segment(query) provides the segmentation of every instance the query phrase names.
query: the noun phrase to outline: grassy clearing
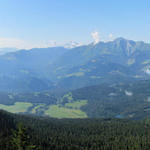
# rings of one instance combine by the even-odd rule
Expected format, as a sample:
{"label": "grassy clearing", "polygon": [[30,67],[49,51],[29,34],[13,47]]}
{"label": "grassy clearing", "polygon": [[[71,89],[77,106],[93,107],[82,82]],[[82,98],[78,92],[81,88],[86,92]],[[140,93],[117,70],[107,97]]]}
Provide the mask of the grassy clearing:
{"label": "grassy clearing", "polygon": [[65,106],[66,107],[77,109],[79,109],[83,106],[87,104],[87,100],[79,100],[81,101],[77,101],[70,103],[66,103]]}
{"label": "grassy clearing", "polygon": [[89,78],[94,79],[99,79],[103,77],[99,76],[92,76]]}
{"label": "grassy clearing", "polygon": [[78,109],[73,109],[67,108],[57,105],[50,105],[48,110],[45,111],[45,115],[46,115],[56,118],[87,118],[87,117],[86,113]]}
{"label": "grassy clearing", "polygon": [[135,63],[135,59],[129,59],[127,63],[129,66]]}
{"label": "grassy clearing", "polygon": [[38,96],[40,93],[41,92],[34,92],[34,96]]}
{"label": "grassy clearing", "polygon": [[84,76],[84,72],[76,72],[78,73],[67,74],[66,77],[70,77],[75,76],[77,77]]}
{"label": "grassy clearing", "polygon": [[10,99],[14,99],[13,95],[9,94],[8,96]]}
{"label": "grassy clearing", "polygon": [[146,60],[141,64],[149,64],[150,62],[149,58],[148,60]]}
{"label": "grassy clearing", "polygon": [[22,113],[27,112],[28,108],[32,106],[33,104],[25,102],[17,102],[13,105],[6,105],[0,104],[0,109],[2,109],[12,113]]}
{"label": "grassy clearing", "polygon": [[29,71],[27,70],[20,70],[20,72],[25,74],[29,74]]}

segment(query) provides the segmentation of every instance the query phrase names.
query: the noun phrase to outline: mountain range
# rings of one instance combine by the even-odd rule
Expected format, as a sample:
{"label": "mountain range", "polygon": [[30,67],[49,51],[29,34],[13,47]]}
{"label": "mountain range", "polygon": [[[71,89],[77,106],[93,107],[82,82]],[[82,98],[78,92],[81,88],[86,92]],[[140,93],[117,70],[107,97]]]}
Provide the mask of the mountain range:
{"label": "mountain range", "polygon": [[88,45],[79,46],[74,48],[55,47],[47,48],[36,48],[29,50],[19,50],[15,52],[10,52],[0,56],[0,108],[11,112],[36,114],[41,115],[47,115],[51,117],[62,118],[72,117],[70,118],[103,117],[101,118],[110,117],[140,119],[146,116],[149,116],[149,102],[150,97],[149,93],[150,71],[150,44],[142,42],[136,42],[122,38],[118,38],[113,41],[105,42],[100,42],[96,44],[92,43]]}
{"label": "mountain range", "polygon": [[108,42],[100,42],[96,44],[90,43],[92,44],[77,47],[69,49],[63,47],[41,48],[36,48],[29,50],[22,50],[15,52],[11,52],[0,56],[0,80],[1,84],[0,86],[0,90],[9,91],[22,91],[20,92],[29,91],[41,91],[45,90],[54,89],[70,90],[92,85],[98,84],[106,82],[109,83],[127,81],[132,81],[142,79],[149,79],[150,75],[150,44],[142,42],[136,42],[131,40],[127,40],[123,38],[117,38],[116,40]]}

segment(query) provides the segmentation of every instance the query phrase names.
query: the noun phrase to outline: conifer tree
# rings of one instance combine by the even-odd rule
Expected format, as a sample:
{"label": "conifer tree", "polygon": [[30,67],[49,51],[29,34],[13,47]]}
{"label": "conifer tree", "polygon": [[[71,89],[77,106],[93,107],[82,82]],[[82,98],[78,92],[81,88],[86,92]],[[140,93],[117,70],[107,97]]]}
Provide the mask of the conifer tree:
{"label": "conifer tree", "polygon": [[17,150],[33,150],[35,147],[35,145],[30,144],[30,138],[28,134],[27,135],[27,130],[23,125],[22,123],[18,123],[17,127],[17,131],[15,130],[13,130],[13,132],[12,143],[15,148],[17,148]]}

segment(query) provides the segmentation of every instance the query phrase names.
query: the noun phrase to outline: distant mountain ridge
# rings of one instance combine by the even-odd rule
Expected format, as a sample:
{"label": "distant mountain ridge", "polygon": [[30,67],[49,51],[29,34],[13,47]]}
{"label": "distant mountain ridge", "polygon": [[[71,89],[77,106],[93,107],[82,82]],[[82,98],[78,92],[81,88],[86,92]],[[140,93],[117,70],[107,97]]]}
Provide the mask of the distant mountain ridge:
{"label": "distant mountain ridge", "polygon": [[[56,80],[59,85],[65,86],[67,82],[71,88],[76,88],[83,87],[91,84],[88,82],[93,82],[92,84],[99,83],[110,81],[115,82],[120,79],[123,81],[130,80],[145,79],[149,78],[150,49],[150,45],[143,42],[135,42],[131,40],[127,40],[123,38],[119,38],[115,40],[110,42],[100,42],[97,44],[92,44],[75,48],[63,54],[54,64],[50,66],[52,77],[54,73],[54,80]],[[80,82],[84,84],[80,86]],[[79,85],[78,87],[75,84]]]}
{"label": "distant mountain ridge", "polygon": [[[136,42],[131,40],[127,40],[123,38],[118,38],[113,41],[105,42],[100,42],[96,44],[85,45],[69,49],[63,47],[41,48],[37,48],[29,50],[22,50],[15,52],[8,53],[0,56],[0,80],[2,84],[0,86],[0,90],[18,91],[20,87],[24,91],[38,91],[29,87],[34,84],[35,84],[37,78],[40,82],[36,85],[42,88],[38,89],[41,90],[39,91],[52,89],[57,90],[70,90],[93,85],[103,83],[123,82],[150,78],[150,44],[142,42]],[[5,84],[9,80],[12,86]],[[31,82],[31,78],[36,79],[34,83]],[[19,88],[13,87],[16,83]],[[24,83],[19,81],[24,80]],[[43,88],[44,85],[47,88]]]}
{"label": "distant mountain ridge", "polygon": [[0,48],[0,55],[3,55],[10,52],[15,52],[19,50],[16,48]]}
{"label": "distant mountain ridge", "polygon": [[8,53],[0,56],[0,82],[1,80],[0,90],[9,91],[19,91],[23,92],[30,91],[48,90],[51,83],[50,78],[46,77],[47,70],[46,72],[46,70],[48,65],[50,64],[58,57],[67,50],[68,49],[66,49],[62,47],[56,47],[52,48],[37,48],[29,50],[22,50],[15,52]]}

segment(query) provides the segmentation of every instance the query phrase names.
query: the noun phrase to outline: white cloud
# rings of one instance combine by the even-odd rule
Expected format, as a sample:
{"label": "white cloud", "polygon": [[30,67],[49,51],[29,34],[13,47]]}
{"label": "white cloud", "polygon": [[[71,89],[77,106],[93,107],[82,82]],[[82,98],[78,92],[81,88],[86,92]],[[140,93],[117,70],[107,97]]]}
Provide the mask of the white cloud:
{"label": "white cloud", "polygon": [[125,90],[125,94],[128,96],[132,96],[134,94],[132,92]]}
{"label": "white cloud", "polygon": [[92,36],[94,40],[94,44],[96,44],[100,41],[100,37],[99,32],[95,31],[91,33],[91,37]]}
{"label": "white cloud", "polygon": [[65,44],[64,45],[65,48],[73,48],[78,47],[83,45],[84,44],[73,41],[71,41]]}
{"label": "white cloud", "polygon": [[52,40],[48,41],[44,41],[38,42],[36,44],[34,43],[29,42],[21,39],[9,38],[0,38],[0,48],[11,48],[24,49],[39,48],[54,47],[59,45],[54,41]]}
{"label": "white cloud", "polygon": [[109,93],[109,96],[117,96],[117,94],[115,93]]}
{"label": "white cloud", "polygon": [[146,69],[145,71],[149,76],[150,74],[150,69]]}
{"label": "white cloud", "polygon": [[147,100],[147,102],[150,102],[150,97],[148,97]]}
{"label": "white cloud", "polygon": [[70,41],[72,42],[67,43],[63,43],[59,42],[59,43],[53,40],[45,41],[47,40],[40,41],[36,41],[36,43],[30,42],[31,41],[26,41],[21,39],[11,38],[0,38],[0,48],[10,48],[25,49],[39,48],[43,48],[52,47],[61,46],[67,48],[71,48],[83,45],[83,44],[76,42]]}
{"label": "white cloud", "polygon": [[40,43],[32,45],[32,47],[37,48],[41,48],[54,47],[59,46],[58,43],[53,40],[48,40],[50,41],[41,41]]}
{"label": "white cloud", "polygon": [[0,38],[0,48],[5,48],[3,47],[11,48],[9,47],[14,48],[19,48],[19,49],[24,47],[28,45],[27,44],[25,41],[19,39],[9,38]]}

